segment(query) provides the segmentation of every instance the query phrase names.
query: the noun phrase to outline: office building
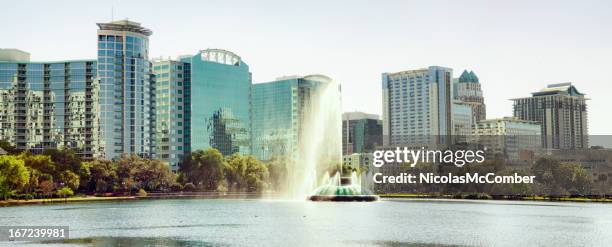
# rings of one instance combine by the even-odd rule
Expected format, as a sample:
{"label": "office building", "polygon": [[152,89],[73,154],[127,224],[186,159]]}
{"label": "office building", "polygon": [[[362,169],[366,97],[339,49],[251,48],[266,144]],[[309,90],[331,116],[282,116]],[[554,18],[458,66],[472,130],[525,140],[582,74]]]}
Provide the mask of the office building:
{"label": "office building", "polygon": [[157,59],[153,61],[153,72],[155,76],[156,90],[156,132],[156,157],[169,163],[171,169],[174,171],[178,170],[184,156],[190,153],[191,144],[190,143],[191,122],[190,117],[191,113],[190,78],[190,64],[168,59]]}
{"label": "office building", "polygon": [[474,122],[486,119],[486,106],[484,103],[484,98],[479,79],[473,71],[468,72],[467,70],[464,70],[460,77],[455,80],[454,87],[454,91],[455,99],[458,100],[471,107]]}
{"label": "office building", "polygon": [[520,119],[538,122],[541,126],[542,143],[543,147],[551,149],[579,149],[588,148],[588,134],[586,98],[570,83],[561,83],[559,84],[552,84],[537,92],[532,93],[532,97],[513,99],[514,103],[514,116]]}
{"label": "office building", "polygon": [[70,149],[75,151],[77,155],[87,158],[92,158],[97,156],[101,153],[99,139],[99,119],[97,114],[98,106],[99,85],[96,79],[96,60],[80,60],[45,62],[39,62],[29,61],[30,55],[26,52],[14,49],[0,49],[0,140],[7,141],[18,149],[40,154],[45,149]]}
{"label": "office building", "polygon": [[[308,124],[308,120],[316,110],[314,109],[320,100],[312,97],[319,97],[319,92],[331,85],[335,85],[330,78],[322,75],[311,75],[302,77],[286,77],[270,82],[253,84],[253,154],[259,159],[265,161],[282,157],[292,164],[299,159],[300,152],[306,152],[317,147],[299,147],[305,144],[303,139],[318,135],[326,135],[325,131],[333,131],[332,127],[328,126],[319,133],[314,133],[305,129],[308,125],[313,129],[316,124]],[[340,98],[330,100],[330,105],[322,106],[326,109],[340,109]],[[340,123],[340,112],[338,112],[338,126]],[[341,156],[340,150],[338,150],[337,157]],[[337,91],[338,96],[340,90],[339,85]],[[331,147],[330,152],[336,152]]]}
{"label": "office building", "polygon": [[138,23],[126,20],[121,20],[108,23],[98,23],[97,39],[98,47],[98,74],[100,81],[100,112],[102,141],[104,145],[104,156],[109,159],[117,157],[122,154],[134,154],[144,157],[154,157],[155,141],[155,86],[151,64],[149,60],[149,36],[153,33]]}
{"label": "office building", "polygon": [[541,145],[540,126],[537,122],[522,120],[512,117],[503,117],[505,118],[482,120],[475,124],[473,132],[475,141],[486,148],[486,155],[489,157],[495,157],[495,155],[501,154],[506,158],[510,160],[525,160],[530,158],[540,152]]}
{"label": "office building", "polygon": [[455,100],[453,103],[452,117],[453,133],[454,143],[463,143],[467,142],[470,135],[472,135],[474,117],[473,113],[473,109],[471,105],[462,101]]}
{"label": "office building", "polygon": [[347,112],[342,115],[342,137],[343,155],[348,155],[354,153],[362,153],[373,152],[377,146],[382,146],[382,121],[378,115],[374,114],[369,114],[361,112]]}
{"label": "office building", "polygon": [[230,155],[234,153],[250,154],[251,134],[251,75],[248,65],[237,55],[229,51],[218,49],[207,49],[199,52],[195,55],[182,56],[180,61],[190,65],[190,94],[194,97],[186,97],[192,107],[190,115],[191,127],[191,137],[190,142],[192,150],[215,148],[225,155]]}
{"label": "office building", "polygon": [[383,106],[383,142],[385,146],[423,146],[433,148],[440,145],[448,145],[453,132],[452,121],[452,109],[453,95],[451,82],[452,78],[452,69],[436,66],[432,66],[427,68],[382,74]]}

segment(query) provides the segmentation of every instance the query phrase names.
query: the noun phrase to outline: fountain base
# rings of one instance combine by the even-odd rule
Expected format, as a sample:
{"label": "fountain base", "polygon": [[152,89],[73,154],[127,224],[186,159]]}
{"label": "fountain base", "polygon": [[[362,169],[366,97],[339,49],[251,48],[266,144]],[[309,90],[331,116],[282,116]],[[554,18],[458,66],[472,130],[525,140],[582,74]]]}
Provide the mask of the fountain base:
{"label": "fountain base", "polygon": [[326,183],[316,189],[307,199],[311,201],[323,201],[346,202],[368,202],[377,201],[379,197],[366,190],[362,189],[360,185],[360,181],[355,171],[350,177],[340,177],[340,173],[335,174],[331,180],[327,174],[324,180]]}
{"label": "fountain base", "polygon": [[324,201],[345,202],[371,202],[376,201],[380,198],[376,195],[313,195],[308,197],[308,200],[313,201]]}

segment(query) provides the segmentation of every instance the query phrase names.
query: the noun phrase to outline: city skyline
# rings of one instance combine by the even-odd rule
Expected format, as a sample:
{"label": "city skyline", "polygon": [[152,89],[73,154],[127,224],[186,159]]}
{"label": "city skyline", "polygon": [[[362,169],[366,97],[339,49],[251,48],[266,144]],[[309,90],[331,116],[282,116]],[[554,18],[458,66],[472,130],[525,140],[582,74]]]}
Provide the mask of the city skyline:
{"label": "city skyline", "polygon": [[[145,5],[139,2],[83,3],[66,1],[50,3],[29,2],[10,5],[1,19],[7,22],[11,19],[23,19],[22,13],[41,16],[35,20],[26,20],[4,28],[3,48],[17,48],[31,53],[33,61],[95,58],[95,23],[111,21],[113,8],[115,20],[126,18],[142,23],[152,30],[150,58],[191,54],[204,48],[223,48],[240,54],[253,69],[253,83],[273,80],[284,75],[320,73],[328,75],[343,85],[343,111],[360,111],[382,115],[381,96],[379,82],[381,73],[426,67],[436,65],[453,68],[453,77],[457,77],[465,69],[475,71],[481,80],[489,117],[494,118],[513,115],[511,98],[525,97],[551,83],[573,82],[589,99],[589,134],[611,134],[606,106],[611,104],[605,93],[612,90],[609,80],[597,74],[610,66],[612,35],[605,31],[612,27],[612,20],[607,14],[612,6],[606,2],[594,1],[590,4],[546,2],[527,4],[527,2],[500,3],[469,2],[440,4],[388,2],[380,6],[389,12],[369,10],[363,2],[353,2],[340,18],[335,13],[346,6],[338,2],[325,4],[319,3],[290,5],[280,2],[271,2],[267,4],[243,3],[194,3],[194,7],[184,10],[193,20],[184,24],[183,18],[173,17],[161,18],[149,9],[159,9],[161,2],[155,2]],[[442,20],[426,18],[437,11],[449,17]],[[56,49],[51,49],[39,44],[41,39]],[[67,26],[69,21],[71,29],[51,28],[57,26]],[[204,11],[197,6],[207,7],[215,11]],[[58,18],[69,13],[71,18]],[[411,8],[410,15],[401,14]],[[25,33],[21,30],[40,30]],[[590,13],[591,18],[579,12]],[[278,14],[272,18],[267,13]],[[179,7],[170,5],[169,10]],[[434,25],[436,32],[429,31]]]}

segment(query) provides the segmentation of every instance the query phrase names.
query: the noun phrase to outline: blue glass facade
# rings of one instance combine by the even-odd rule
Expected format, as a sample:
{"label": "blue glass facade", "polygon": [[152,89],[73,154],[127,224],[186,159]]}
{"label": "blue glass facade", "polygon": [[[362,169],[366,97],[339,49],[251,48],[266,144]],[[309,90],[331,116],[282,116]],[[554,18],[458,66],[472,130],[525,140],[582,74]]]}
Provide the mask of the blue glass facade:
{"label": "blue glass facade", "polygon": [[286,79],[272,82],[253,84],[253,126],[252,152],[254,156],[261,160],[269,160],[273,158],[288,155],[295,159],[297,154],[299,130],[298,125],[298,105],[299,101],[298,94],[298,79]]}
{"label": "blue glass facade", "polygon": [[[321,87],[325,83],[330,83],[331,79],[325,76],[317,75],[310,76],[287,78],[275,81],[263,83],[253,84],[253,120],[252,129],[253,133],[252,144],[253,155],[259,159],[265,161],[280,157],[285,158],[292,162],[297,161],[300,151],[300,139],[307,135],[304,131],[305,118],[307,113],[314,105],[311,101],[313,96]],[[335,106],[327,106],[326,107],[332,108]],[[342,153],[338,153],[339,158]],[[340,104],[339,98],[337,103]]]}
{"label": "blue glass facade", "polygon": [[370,153],[375,151],[376,147],[382,145],[382,121],[380,120],[378,115],[372,114],[368,114],[361,112],[347,112],[342,115],[342,135],[343,155],[349,155],[355,153]]}
{"label": "blue glass facade", "polygon": [[96,113],[98,106],[97,100],[99,87],[96,77],[96,60],[83,60],[81,61],[35,62],[23,61],[0,61],[0,140],[6,140],[19,149],[39,153],[48,148],[69,148],[85,158],[95,157],[100,152],[98,140],[98,118]]}
{"label": "blue glass facade", "polygon": [[189,92],[191,97],[187,97],[192,108],[189,117],[191,121],[191,137],[190,141],[192,150],[205,149],[210,147],[218,149],[225,155],[235,153],[250,154],[251,104],[251,76],[248,65],[241,60],[238,56],[228,51],[213,49],[204,50],[193,56],[183,57],[181,61],[190,65],[191,87]]}
{"label": "blue glass facade", "polygon": [[129,153],[147,157],[154,157],[155,137],[155,85],[151,65],[148,59],[149,40],[148,36],[152,34],[150,30],[142,27],[137,23],[123,20],[109,23],[98,23],[99,28],[98,33],[98,73],[100,80],[100,107],[101,131],[105,154],[105,158],[114,158],[123,153]]}

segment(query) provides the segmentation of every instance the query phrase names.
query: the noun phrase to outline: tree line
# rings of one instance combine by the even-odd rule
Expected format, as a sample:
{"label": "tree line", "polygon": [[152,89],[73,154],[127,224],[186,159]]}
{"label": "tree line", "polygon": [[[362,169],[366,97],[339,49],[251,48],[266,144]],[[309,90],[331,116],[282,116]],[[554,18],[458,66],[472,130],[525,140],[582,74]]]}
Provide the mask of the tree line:
{"label": "tree line", "polygon": [[6,143],[0,143],[0,147],[7,151],[8,155],[0,155],[0,199],[26,199],[60,197],[67,197],[76,194],[104,194],[123,195],[147,191],[171,192],[176,191],[230,191],[261,192],[270,187],[269,172],[268,165],[263,163],[251,156],[246,156],[239,154],[224,156],[216,149],[198,150],[185,157],[176,174],[172,172],[167,163],[160,160],[144,158],[133,155],[124,155],[113,160],[107,160],[98,158],[91,160],[82,160],[72,149],[45,149],[42,154],[33,154],[16,150]]}

